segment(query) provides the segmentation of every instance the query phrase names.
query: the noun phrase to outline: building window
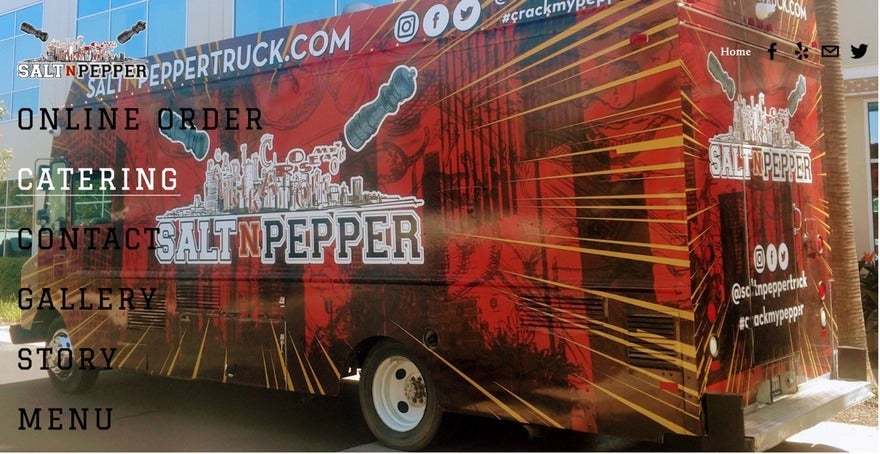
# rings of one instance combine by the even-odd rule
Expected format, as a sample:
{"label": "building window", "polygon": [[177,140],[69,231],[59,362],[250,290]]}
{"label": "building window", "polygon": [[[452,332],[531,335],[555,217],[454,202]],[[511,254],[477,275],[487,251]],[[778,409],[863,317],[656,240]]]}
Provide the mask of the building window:
{"label": "building window", "polygon": [[324,0],[271,0],[261,3],[259,9],[253,7],[253,1],[235,0],[235,36],[241,36],[282,27],[331,17],[342,13],[347,6],[356,3],[366,3],[375,7],[383,5],[391,4],[393,0]]}
{"label": "building window", "polygon": [[16,69],[19,61],[40,57],[42,44],[37,38],[24,33],[20,29],[21,22],[27,22],[38,29],[42,29],[43,6],[41,2],[33,5],[0,15],[0,99],[7,108],[7,114],[0,121],[9,121],[15,118],[15,112],[22,108],[37,109],[39,101],[39,79],[19,78]]}
{"label": "building window", "polygon": [[[22,228],[32,228],[33,200],[34,189],[26,190],[21,190],[17,179],[0,180],[0,196],[4,202],[0,207],[0,221],[4,225],[0,231],[0,256],[19,255],[28,255],[28,251],[21,248],[18,241],[18,231]],[[24,178],[21,183],[26,186],[31,185],[33,180]]]}
{"label": "building window", "polygon": [[868,102],[868,141],[871,187],[871,191],[873,232],[875,237],[874,246],[875,252],[880,246],[880,230],[878,230],[878,102]]}
{"label": "building window", "polygon": [[139,58],[182,48],[186,46],[186,4],[177,0],[92,0],[77,2],[77,35],[82,36],[85,42],[116,41],[119,34],[133,26],[137,21],[142,20],[148,24],[146,30],[134,36],[124,44],[117,43],[115,54],[123,53],[126,57]]}

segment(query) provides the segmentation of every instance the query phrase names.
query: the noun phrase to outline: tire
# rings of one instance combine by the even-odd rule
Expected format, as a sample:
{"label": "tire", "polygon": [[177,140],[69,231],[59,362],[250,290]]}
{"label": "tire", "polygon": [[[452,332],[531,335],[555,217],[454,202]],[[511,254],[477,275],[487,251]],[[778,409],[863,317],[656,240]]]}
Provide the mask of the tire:
{"label": "tire", "polygon": [[[52,350],[47,357],[48,374],[53,387],[64,393],[78,393],[86,391],[94,385],[98,374],[98,370],[81,370],[74,357],[65,355],[60,356],[61,364],[58,363],[59,359],[58,349],[65,348],[75,351],[75,346],[63,321],[60,317],[56,317],[49,325],[47,331],[46,347]],[[69,366],[67,369],[62,366]]]}
{"label": "tire", "polygon": [[359,395],[362,411],[367,424],[379,441],[390,448],[410,451],[423,449],[435,438],[440,428],[442,413],[439,403],[437,389],[423,362],[401,345],[395,342],[385,341],[375,346],[370,352],[362,368]]}

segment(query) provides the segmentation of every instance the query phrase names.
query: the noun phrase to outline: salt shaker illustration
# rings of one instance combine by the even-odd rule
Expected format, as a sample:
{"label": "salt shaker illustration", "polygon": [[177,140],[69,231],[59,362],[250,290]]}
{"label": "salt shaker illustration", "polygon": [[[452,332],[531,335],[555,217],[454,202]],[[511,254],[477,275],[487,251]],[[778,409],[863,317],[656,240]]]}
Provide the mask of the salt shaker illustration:
{"label": "salt shaker illustration", "polygon": [[37,38],[43,42],[47,41],[48,37],[48,33],[42,30],[36,28],[31,24],[25,21],[20,24],[20,30],[27,34],[29,34]]}
{"label": "salt shaker illustration", "polygon": [[198,161],[202,161],[206,157],[210,144],[210,138],[207,132],[200,130],[193,126],[184,127],[182,118],[179,114],[168,109],[162,109],[160,113],[160,125],[171,125],[171,128],[160,128],[160,133],[170,141],[181,144],[187,152],[192,154]]}
{"label": "salt shaker illustration", "polygon": [[345,140],[353,151],[360,151],[371,140],[375,137],[383,122],[388,116],[396,114],[402,104],[411,99],[415,95],[417,87],[416,81],[417,68],[402,65],[396,67],[387,82],[381,85],[376,98],[360,107],[356,113],[347,121],[344,130]]}
{"label": "salt shaker illustration", "polygon": [[146,24],[143,20],[139,20],[129,29],[122,32],[117,36],[117,40],[120,44],[124,44],[128,41],[135,35],[146,29]]}

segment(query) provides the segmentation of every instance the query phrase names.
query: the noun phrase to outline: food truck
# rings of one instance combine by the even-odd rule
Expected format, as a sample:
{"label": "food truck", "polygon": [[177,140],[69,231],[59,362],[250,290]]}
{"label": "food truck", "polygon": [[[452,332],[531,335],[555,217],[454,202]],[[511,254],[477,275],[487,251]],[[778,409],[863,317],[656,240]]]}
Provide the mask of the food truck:
{"label": "food truck", "polygon": [[[31,257],[22,270],[22,322],[11,330],[16,342],[47,341],[52,382],[66,392],[87,389],[104,368],[326,395],[338,394],[341,379],[358,373],[364,419],[380,442],[397,449],[422,449],[436,436],[444,412],[482,415],[529,424],[666,442],[681,449],[762,450],[868,397],[868,383],[857,375],[859,355],[836,345],[825,177],[821,77],[813,1],[414,0],[150,56],[138,78],[75,78],[64,110],[34,112],[32,126],[53,129],[52,157],[18,173],[33,179],[35,207]],[[63,366],[80,363],[88,350],[96,369]]]}

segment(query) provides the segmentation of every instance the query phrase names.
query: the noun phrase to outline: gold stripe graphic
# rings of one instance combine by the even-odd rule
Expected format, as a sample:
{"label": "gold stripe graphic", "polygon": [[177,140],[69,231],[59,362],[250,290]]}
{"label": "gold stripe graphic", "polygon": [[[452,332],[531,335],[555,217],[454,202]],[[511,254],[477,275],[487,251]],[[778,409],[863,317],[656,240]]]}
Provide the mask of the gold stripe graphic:
{"label": "gold stripe graphic", "polygon": [[116,367],[122,368],[129,358],[140,345],[153,325],[151,323],[144,332],[133,347],[130,350],[126,356]]}
{"label": "gold stripe graphic", "polygon": [[184,329],[179,340],[177,348],[172,361],[167,372],[167,376],[171,376],[178,357],[180,353],[182,346],[183,341],[186,333],[186,329]]}
{"label": "gold stripe graphic", "polygon": [[653,263],[664,264],[674,266],[685,267],[689,266],[689,260],[671,258],[640,254],[627,253],[597,249],[584,248],[580,247],[550,244],[484,236],[459,233],[454,233],[453,235],[498,242],[558,250],[618,258]]}
{"label": "gold stripe graphic", "polygon": [[673,136],[673,137],[657,139],[626,144],[622,144],[558,155],[548,156],[522,161],[525,162],[534,162],[555,159],[567,158],[581,155],[599,153],[609,151],[616,151],[617,154],[622,154],[649,151],[661,151],[662,149],[680,147],[684,144],[681,136]]}
{"label": "gold stripe graphic", "polygon": [[[575,35],[592,26],[600,23],[607,18],[629,6],[625,2],[621,4],[616,4],[587,18],[566,30],[558,34],[512,59],[506,63],[458,89],[446,97],[440,100],[440,102],[465,90],[477,84],[510,67],[530,58],[534,55],[570,37]],[[644,8],[640,10],[638,15],[633,17],[633,19],[651,12],[672,3],[672,0],[657,2],[653,5]]]}
{"label": "gold stripe graphic", "polygon": [[[641,367],[634,366],[602,352],[591,348],[578,342],[561,335],[557,331],[547,333],[549,334],[567,341],[568,342],[599,356],[616,363],[622,366],[626,369],[638,372],[643,375],[659,382],[664,381],[668,381],[669,379]],[[683,385],[679,385],[679,389],[684,392],[684,393],[696,398],[700,397],[698,392]],[[688,402],[687,400],[683,400],[684,402]]]}
{"label": "gold stripe graphic", "polygon": [[[224,348],[224,360],[221,380],[223,384],[227,383],[228,373],[228,348]],[[262,353],[262,349],[261,347],[261,351]],[[265,367],[265,362],[264,365]]]}
{"label": "gold stripe graphic", "polygon": [[331,358],[319,339],[315,338],[315,339],[324,355],[332,369],[337,378],[341,378],[341,375]]}
{"label": "gold stripe graphic", "polygon": [[270,387],[268,371],[268,368],[266,362],[265,353],[265,349],[261,348],[262,361],[263,363],[264,371],[265,385],[268,390]]}
{"label": "gold stripe graphic", "polygon": [[563,426],[554,420],[539,409],[497,382],[492,382],[505,391],[524,405],[540,417],[549,423],[553,426],[560,429],[564,428]]}
{"label": "gold stripe graphic", "polygon": [[[660,346],[674,345],[674,351],[692,358],[696,358],[696,352],[694,346],[672,339],[668,339],[662,336],[642,331],[631,331],[619,326],[588,317],[565,309],[552,306],[552,305],[521,296],[517,298],[538,305],[543,306],[551,310],[564,313],[573,317],[581,319],[589,323],[593,323],[622,334],[636,336],[646,340],[653,340],[660,341],[653,344]],[[555,314],[549,314],[539,310],[542,314],[568,322],[569,320],[563,317],[556,317]],[[577,325],[590,332],[594,331],[590,328],[582,325]],[[534,310],[538,310],[527,305],[525,307]],[[523,304],[518,301],[512,301],[516,304]],[[515,297],[518,296],[505,292],[503,292]]]}
{"label": "gold stripe graphic", "polygon": [[271,328],[273,336],[273,340],[275,344],[283,375],[287,388],[287,390],[294,391],[295,389],[288,371],[288,367],[282,352],[281,346],[278,340],[278,336],[275,330],[274,324],[270,322],[269,324]]}
{"label": "gold stripe graphic", "polygon": [[684,246],[680,246],[664,244],[634,242],[611,240],[588,238],[574,237],[570,237],[554,235],[540,235],[543,237],[563,239],[569,239],[583,241],[595,242],[620,245],[640,247],[669,250],[683,252],[688,252],[688,248]]}
{"label": "gold stripe graphic", "polygon": [[644,210],[667,211],[684,211],[687,209],[686,205],[560,205],[542,204],[540,205],[520,205],[525,207],[532,208],[557,209],[588,209],[611,210]]}
{"label": "gold stripe graphic", "polygon": [[690,321],[694,321],[694,316],[693,312],[681,310],[665,306],[659,304],[636,299],[603,291],[593,290],[531,276],[524,275],[514,272],[501,269],[500,271],[526,279],[558,287],[577,291],[621,302],[667,315]]}
{"label": "gold stripe graphic", "polygon": [[695,435],[694,433],[683,427],[637,404],[626,399],[599,385],[594,382],[590,382],[592,386],[621,403],[643,415],[666,428],[676,433],[681,434]]}
{"label": "gold stripe graphic", "polygon": [[655,219],[633,218],[616,218],[594,217],[574,217],[570,219],[607,221],[622,222],[658,223],[663,224],[685,224],[688,222],[686,220],[678,219]]}
{"label": "gold stripe graphic", "polygon": [[610,82],[602,85],[567,96],[540,106],[535,107],[497,120],[486,123],[473,129],[478,129],[483,128],[546,109],[553,106],[566,103],[574,100],[617,87],[631,82],[649,77],[653,75],[681,67],[681,60],[675,60]]}
{"label": "gold stripe graphic", "polygon": [[574,178],[588,176],[609,175],[613,175],[631,173],[637,173],[649,171],[675,170],[684,168],[684,162],[674,162],[672,163],[622,168],[572,174],[557,175],[544,177],[519,179],[510,181],[515,182],[537,181],[570,178]]}
{"label": "gold stripe graphic", "polygon": [[[663,101],[653,104],[631,108],[626,110],[613,112],[601,117],[596,117],[589,120],[575,123],[549,130],[552,131],[558,131],[575,127],[583,126],[588,124],[598,126],[604,126],[619,122],[623,122],[653,114],[660,114],[664,112],[671,112],[673,113],[680,112],[679,100],[674,99]],[[651,110],[668,104],[675,104],[669,107],[657,110]],[[646,110],[652,111],[644,113],[635,113]],[[628,115],[624,117],[621,116]]]}
{"label": "gold stripe graphic", "polygon": [[[527,308],[551,318],[556,319],[585,330],[591,334],[599,336],[622,345],[639,351],[659,360],[675,365],[693,372],[697,371],[695,364],[680,359],[669,355],[660,353],[656,351],[611,334],[603,332],[599,330],[592,330],[587,326],[554,314],[545,312],[533,307],[527,306]],[[631,332],[617,326],[601,322],[597,320],[590,320],[591,322],[611,329],[618,332],[635,336],[643,333]],[[661,337],[664,341],[668,341],[669,344],[675,344],[676,342]],[[641,336],[644,340],[649,340],[648,336]]]}
{"label": "gold stripe graphic", "polygon": [[[495,81],[496,85],[521,73],[532,69],[572,50],[586,45],[600,36],[623,26],[632,20],[637,13],[611,24],[536,61]],[[622,48],[632,46],[628,38],[592,53],[587,57],[569,64],[519,86],[507,92],[486,101],[475,107],[480,107],[547,79],[598,59],[607,54]],[[673,35],[639,48],[633,51],[597,65],[573,77],[579,77],[597,69],[624,59],[631,58],[636,54],[647,51],[654,47],[662,45],[678,38],[678,35]],[[678,24],[678,19],[673,18],[643,32],[650,37],[659,32],[673,27]]]}
{"label": "gold stripe graphic", "polygon": [[206,325],[202,340],[200,346],[196,361],[191,378],[192,379],[196,379],[199,369],[202,357],[207,336],[208,330],[210,326],[210,321],[205,321]]}
{"label": "gold stripe graphic", "polygon": [[303,362],[302,358],[295,343],[292,338],[292,336],[288,336],[288,339],[293,348],[307,386],[309,393],[313,394],[315,393],[314,388],[312,384]]}
{"label": "gold stripe graphic", "polygon": [[551,197],[529,198],[518,198],[518,200],[536,201],[551,200],[616,200],[639,199],[682,199],[686,197],[685,193],[657,193],[653,194],[632,194],[610,195],[588,196],[569,196]]}

